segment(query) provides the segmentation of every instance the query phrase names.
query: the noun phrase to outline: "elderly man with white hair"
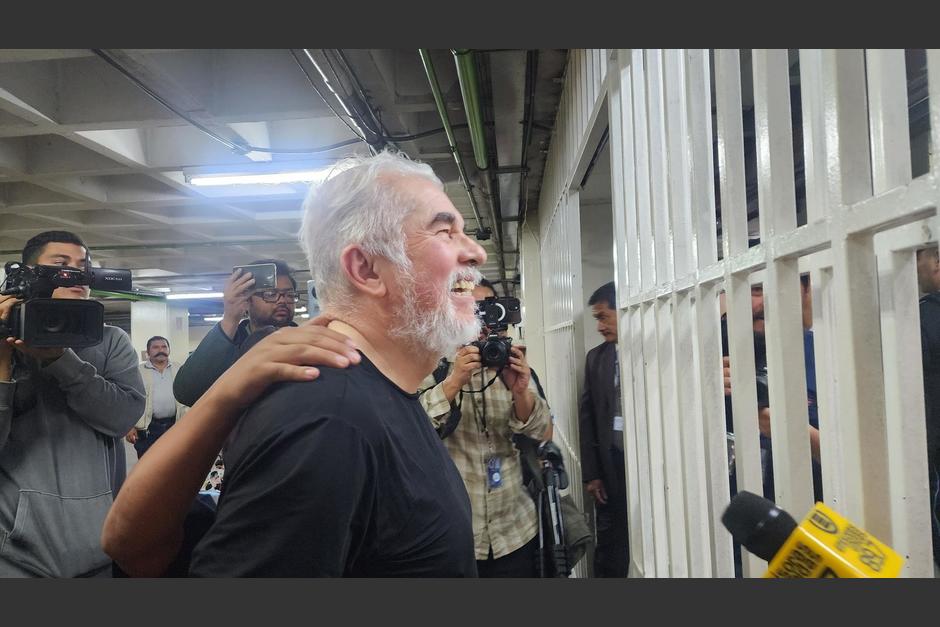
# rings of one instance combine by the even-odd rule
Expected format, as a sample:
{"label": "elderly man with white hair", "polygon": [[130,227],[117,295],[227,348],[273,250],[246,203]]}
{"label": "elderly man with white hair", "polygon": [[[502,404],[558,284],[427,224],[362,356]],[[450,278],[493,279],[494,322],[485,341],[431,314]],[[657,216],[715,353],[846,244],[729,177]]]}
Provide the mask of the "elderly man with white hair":
{"label": "elderly man with white hair", "polygon": [[[460,476],[417,399],[418,386],[440,359],[476,337],[480,329],[471,288],[481,277],[476,268],[487,257],[481,247],[465,235],[463,220],[430,167],[388,152],[349,161],[307,195],[301,238],[329,327],[313,342],[320,352],[294,353],[312,327],[278,330],[249,351],[193,408],[197,425],[160,439],[130,478],[105,527],[104,546],[122,564],[133,521],[145,519],[146,499],[134,499],[135,491],[158,487],[157,474],[192,459],[195,447],[201,464],[209,461],[209,450],[228,434],[238,409],[250,403],[226,449],[226,476],[215,522],[194,549],[189,573],[199,576],[476,576],[469,501]],[[338,340],[344,336],[357,346],[359,359],[343,359]],[[273,361],[283,362],[259,378],[258,369]],[[267,382],[285,380],[255,400]],[[171,543],[180,543],[179,530],[166,536]],[[179,497],[174,506],[177,515],[186,501]],[[154,572],[146,568],[135,568],[137,575]],[[305,363],[327,366],[312,371]],[[200,410],[201,404],[219,411]]]}

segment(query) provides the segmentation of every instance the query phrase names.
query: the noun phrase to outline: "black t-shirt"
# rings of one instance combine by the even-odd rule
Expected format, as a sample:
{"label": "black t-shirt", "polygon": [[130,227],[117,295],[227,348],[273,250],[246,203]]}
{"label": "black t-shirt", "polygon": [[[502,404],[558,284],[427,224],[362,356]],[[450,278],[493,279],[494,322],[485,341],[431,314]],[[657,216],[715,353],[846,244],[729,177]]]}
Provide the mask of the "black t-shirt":
{"label": "black t-shirt", "polygon": [[314,382],[278,384],[243,416],[238,432],[226,453],[226,476],[215,523],[196,547],[192,558],[191,575],[212,577],[349,576],[387,577],[400,576],[439,577],[476,576],[470,504],[463,482],[415,394],[408,394],[386,379],[364,355],[361,364],[347,369],[320,368],[321,376]]}

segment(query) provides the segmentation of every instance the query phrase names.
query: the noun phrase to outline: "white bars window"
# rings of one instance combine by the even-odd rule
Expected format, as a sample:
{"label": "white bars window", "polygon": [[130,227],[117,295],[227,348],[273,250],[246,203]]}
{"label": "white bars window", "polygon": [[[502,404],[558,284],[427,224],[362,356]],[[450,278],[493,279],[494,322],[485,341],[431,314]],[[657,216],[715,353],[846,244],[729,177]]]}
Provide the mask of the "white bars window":
{"label": "white bars window", "polygon": [[[741,53],[735,50],[572,51],[545,174],[539,208],[542,290],[549,397],[572,459],[577,457],[576,402],[584,356],[577,329],[584,306],[581,299],[575,170],[584,157],[595,116],[606,98],[609,125],[621,366],[629,497],[632,573],[644,576],[734,576],[731,541],[719,518],[730,497],[718,301],[722,292],[726,308],[737,489],[762,493],[751,299],[752,284],[763,286],[776,498],[796,518],[805,515],[813,500],[799,275],[811,277],[820,449],[825,501],[906,556],[905,576],[932,576],[915,251],[937,239],[938,159],[930,159],[928,173],[913,179],[904,52],[896,50],[751,50],[753,104],[742,94]],[[743,111],[753,105],[760,244],[749,247]],[[940,145],[940,53],[927,52],[930,146]],[[801,133],[807,224],[797,227],[793,137]],[[761,576],[767,564],[743,552],[744,576]],[[799,85],[800,105],[790,100],[794,85]],[[720,225],[716,223],[716,196],[720,203]]]}

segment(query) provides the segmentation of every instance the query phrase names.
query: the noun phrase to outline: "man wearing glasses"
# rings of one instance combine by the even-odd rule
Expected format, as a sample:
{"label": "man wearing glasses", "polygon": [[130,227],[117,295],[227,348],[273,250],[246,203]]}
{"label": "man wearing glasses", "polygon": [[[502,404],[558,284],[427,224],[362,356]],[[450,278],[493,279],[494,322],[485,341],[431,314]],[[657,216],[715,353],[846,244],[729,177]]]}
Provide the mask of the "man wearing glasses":
{"label": "man wearing glasses", "polygon": [[224,289],[224,307],[223,318],[204,338],[180,369],[174,381],[173,390],[176,399],[184,405],[192,406],[225,371],[237,360],[247,339],[257,331],[271,327],[297,326],[293,321],[295,305],[299,297],[296,282],[288,265],[281,260],[263,259],[250,264],[275,264],[277,276],[276,289],[257,291],[253,290],[254,278],[238,269],[227,279]]}

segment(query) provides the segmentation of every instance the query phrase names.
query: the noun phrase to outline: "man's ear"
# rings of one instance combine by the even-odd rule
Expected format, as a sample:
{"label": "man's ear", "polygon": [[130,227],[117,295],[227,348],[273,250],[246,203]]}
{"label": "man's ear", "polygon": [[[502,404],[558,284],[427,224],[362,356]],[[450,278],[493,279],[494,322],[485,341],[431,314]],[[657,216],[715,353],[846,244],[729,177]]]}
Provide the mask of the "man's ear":
{"label": "man's ear", "polygon": [[342,251],[340,259],[342,270],[353,289],[376,298],[383,298],[387,293],[388,289],[383,277],[388,275],[381,271],[381,260],[363,250],[357,245],[349,245]]}

